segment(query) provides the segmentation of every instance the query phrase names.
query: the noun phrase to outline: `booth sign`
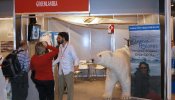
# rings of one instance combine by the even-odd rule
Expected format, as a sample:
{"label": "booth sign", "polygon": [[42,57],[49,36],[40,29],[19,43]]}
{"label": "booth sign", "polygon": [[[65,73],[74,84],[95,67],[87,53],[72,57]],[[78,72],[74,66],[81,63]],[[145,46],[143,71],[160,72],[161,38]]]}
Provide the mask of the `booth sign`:
{"label": "booth sign", "polygon": [[18,13],[30,13],[47,12],[88,12],[89,10],[89,0],[15,0],[15,12]]}
{"label": "booth sign", "polygon": [[108,32],[109,34],[113,34],[114,32],[114,24],[110,24],[108,27]]}

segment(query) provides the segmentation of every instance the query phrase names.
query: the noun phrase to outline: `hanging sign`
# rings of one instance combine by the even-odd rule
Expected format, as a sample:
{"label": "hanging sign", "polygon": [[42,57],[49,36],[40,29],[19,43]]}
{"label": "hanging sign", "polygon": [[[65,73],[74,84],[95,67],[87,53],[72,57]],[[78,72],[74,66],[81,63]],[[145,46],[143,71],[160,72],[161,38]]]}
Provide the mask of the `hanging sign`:
{"label": "hanging sign", "polygon": [[109,34],[113,34],[114,32],[114,24],[110,24],[108,27],[108,32]]}
{"label": "hanging sign", "polygon": [[88,12],[89,10],[89,0],[15,0],[15,12],[18,13],[30,13],[47,12]]}

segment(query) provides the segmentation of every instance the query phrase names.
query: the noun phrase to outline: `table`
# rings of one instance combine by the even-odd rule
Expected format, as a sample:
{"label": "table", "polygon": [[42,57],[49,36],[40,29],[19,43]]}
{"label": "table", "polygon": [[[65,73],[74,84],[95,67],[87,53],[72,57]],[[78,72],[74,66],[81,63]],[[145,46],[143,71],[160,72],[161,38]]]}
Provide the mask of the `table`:
{"label": "table", "polygon": [[79,70],[87,70],[87,76],[88,80],[93,81],[91,80],[95,80],[95,76],[96,78],[97,76],[96,70],[102,70],[106,68],[104,67],[101,65],[100,65],[93,63],[83,63],[85,64],[80,64],[79,66]]}

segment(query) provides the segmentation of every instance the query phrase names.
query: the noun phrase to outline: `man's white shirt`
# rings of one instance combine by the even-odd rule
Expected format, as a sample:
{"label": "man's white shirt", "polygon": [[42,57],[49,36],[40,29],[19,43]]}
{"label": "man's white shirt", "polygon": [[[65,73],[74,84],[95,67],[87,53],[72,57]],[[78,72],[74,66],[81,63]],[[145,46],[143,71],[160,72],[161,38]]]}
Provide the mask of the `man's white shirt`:
{"label": "man's white shirt", "polygon": [[59,75],[62,75],[62,71],[64,75],[70,74],[69,73],[74,71],[74,66],[77,66],[79,64],[79,60],[74,49],[72,45],[68,43],[67,42],[63,48],[63,45],[60,45],[59,50],[58,56],[57,58],[53,63],[53,65],[57,64],[59,61]]}

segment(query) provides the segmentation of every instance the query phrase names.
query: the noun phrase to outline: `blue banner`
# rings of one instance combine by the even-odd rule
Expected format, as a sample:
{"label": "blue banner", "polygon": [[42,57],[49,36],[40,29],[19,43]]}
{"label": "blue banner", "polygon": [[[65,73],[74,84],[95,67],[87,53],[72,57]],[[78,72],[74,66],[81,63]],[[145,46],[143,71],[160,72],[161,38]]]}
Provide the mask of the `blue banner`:
{"label": "blue banner", "polygon": [[129,26],[129,31],[134,31],[147,30],[160,30],[160,25],[159,24],[157,25],[147,25],[133,26]]}
{"label": "blue banner", "polygon": [[57,32],[51,32],[47,31],[45,32],[40,32],[40,41],[46,41],[51,45],[56,47],[57,45],[57,37],[59,33]]}
{"label": "blue banner", "polygon": [[150,93],[156,94],[155,95],[160,98],[161,84],[161,74],[160,55],[160,25],[156,25],[158,24],[154,25],[145,25],[131,26],[129,27],[130,35],[130,41],[131,59],[131,64],[132,86],[131,90],[132,96],[151,99],[153,99],[148,96],[153,94]]}

